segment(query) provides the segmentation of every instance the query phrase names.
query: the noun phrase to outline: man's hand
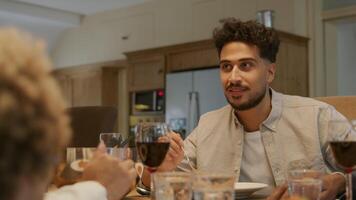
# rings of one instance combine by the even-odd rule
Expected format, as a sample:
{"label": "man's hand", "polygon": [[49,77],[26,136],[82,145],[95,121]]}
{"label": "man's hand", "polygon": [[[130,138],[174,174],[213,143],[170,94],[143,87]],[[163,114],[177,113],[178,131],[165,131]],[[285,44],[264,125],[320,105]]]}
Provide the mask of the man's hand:
{"label": "man's hand", "polygon": [[[330,174],[322,177],[322,191],[320,196],[320,200],[333,200],[337,197],[336,196],[338,193],[343,191],[345,187],[345,179],[342,175],[336,174]],[[293,197],[289,197],[287,189],[287,185],[283,185],[276,188],[274,190],[271,195],[266,199],[269,200],[279,200],[294,199]]]}
{"label": "man's hand", "polygon": [[183,160],[184,156],[183,147],[183,141],[179,134],[172,132],[168,134],[168,137],[170,137],[170,145],[169,150],[166,155],[164,160],[160,166],[158,167],[157,171],[171,171],[175,169],[179,163]]}
{"label": "man's hand", "polygon": [[283,184],[283,185],[277,187],[273,190],[271,194],[266,200],[305,200],[305,198],[298,196],[289,196],[288,193],[288,186],[287,184]]}
{"label": "man's hand", "polygon": [[98,150],[95,155],[93,159],[89,162],[87,166],[84,170],[82,178],[83,181],[90,180],[97,181],[105,187],[107,191],[108,200],[115,200],[123,198],[125,194],[129,192],[137,176],[133,161],[129,160],[121,161],[104,153],[99,144]]}
{"label": "man's hand", "polygon": [[[183,159],[184,158],[183,145],[183,141],[179,134],[172,132],[168,134],[168,137],[170,137],[170,146],[168,151],[162,164],[158,167],[157,171],[161,172],[170,171],[174,170],[177,166]],[[150,185],[150,174],[147,170],[146,167],[143,172],[142,180],[141,180],[143,184],[147,187],[151,186]]]}
{"label": "man's hand", "polygon": [[272,192],[270,196],[268,196],[266,200],[279,200],[283,199],[283,200],[288,198],[288,193],[287,188],[288,188],[287,184],[285,184],[280,186],[279,186],[275,188]]}
{"label": "man's hand", "polygon": [[338,174],[329,174],[331,175],[326,175],[322,178],[323,182],[323,187],[321,195],[320,200],[334,200],[339,192],[341,192],[345,190],[345,186],[346,182],[344,177],[342,175]]}

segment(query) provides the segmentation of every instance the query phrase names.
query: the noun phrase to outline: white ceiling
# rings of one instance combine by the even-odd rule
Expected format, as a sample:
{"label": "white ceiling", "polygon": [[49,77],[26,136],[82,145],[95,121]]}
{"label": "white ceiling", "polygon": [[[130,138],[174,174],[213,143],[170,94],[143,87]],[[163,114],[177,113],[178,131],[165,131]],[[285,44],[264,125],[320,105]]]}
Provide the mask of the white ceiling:
{"label": "white ceiling", "polygon": [[46,7],[56,9],[67,11],[84,15],[88,15],[93,14],[99,12],[115,9],[131,6],[142,3],[148,1],[146,0],[13,0],[13,1],[29,3],[32,4]]}
{"label": "white ceiling", "polygon": [[22,30],[29,32],[36,37],[46,41],[48,51],[51,51],[57,40],[62,32],[68,28],[72,27],[74,26],[59,23],[55,23],[54,21],[27,16],[20,16],[16,14],[0,12],[0,26],[5,27],[15,27]]}
{"label": "white ceiling", "polygon": [[150,0],[0,0],[0,27],[9,26],[18,28],[29,32],[37,38],[41,38],[47,42],[49,54],[60,37],[61,35],[66,29],[80,26],[81,20],[83,16],[105,11],[122,8],[142,3]]}

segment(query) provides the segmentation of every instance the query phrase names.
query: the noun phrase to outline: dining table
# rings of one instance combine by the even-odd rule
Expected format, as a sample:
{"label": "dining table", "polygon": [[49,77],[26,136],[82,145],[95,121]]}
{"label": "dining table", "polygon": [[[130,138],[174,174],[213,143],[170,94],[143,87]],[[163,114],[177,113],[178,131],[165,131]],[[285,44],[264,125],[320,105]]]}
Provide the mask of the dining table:
{"label": "dining table", "polygon": [[[144,196],[139,194],[134,190],[131,191],[126,195],[127,196],[122,199],[124,200],[151,200],[151,197],[149,196]],[[266,196],[264,195],[260,195],[256,194],[258,195],[253,195],[250,197],[246,199],[243,200],[261,200],[266,199]]]}

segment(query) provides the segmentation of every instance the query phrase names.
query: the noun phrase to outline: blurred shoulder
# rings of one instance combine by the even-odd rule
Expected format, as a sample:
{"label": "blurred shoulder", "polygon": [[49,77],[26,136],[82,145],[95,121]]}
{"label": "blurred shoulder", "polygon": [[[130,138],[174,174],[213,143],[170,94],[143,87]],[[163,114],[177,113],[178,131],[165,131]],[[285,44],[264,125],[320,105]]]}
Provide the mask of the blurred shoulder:
{"label": "blurred shoulder", "polygon": [[232,114],[233,110],[233,109],[229,104],[218,109],[211,111],[210,111],[206,113],[201,116],[200,121],[209,121],[214,120],[214,121],[223,119],[224,118],[228,117]]}
{"label": "blurred shoulder", "polygon": [[310,97],[305,97],[293,95],[290,95],[282,94],[283,102],[283,107],[291,108],[296,107],[329,107],[330,105],[326,103],[315,99]]}

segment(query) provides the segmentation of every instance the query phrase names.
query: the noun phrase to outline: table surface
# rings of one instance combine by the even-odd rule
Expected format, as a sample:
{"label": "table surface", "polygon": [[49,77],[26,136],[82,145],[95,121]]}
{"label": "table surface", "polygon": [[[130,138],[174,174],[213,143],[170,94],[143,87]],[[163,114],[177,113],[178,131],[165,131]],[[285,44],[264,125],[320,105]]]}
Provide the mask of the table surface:
{"label": "table surface", "polygon": [[125,200],[149,200],[152,199],[148,196],[143,196],[137,193],[136,190],[132,190],[124,199]]}
{"label": "table surface", "polygon": [[[148,196],[143,196],[139,194],[134,190],[130,192],[124,199],[125,200],[150,200],[152,199]],[[259,200],[266,199],[266,197],[264,196],[259,196],[253,195],[247,200]]]}

